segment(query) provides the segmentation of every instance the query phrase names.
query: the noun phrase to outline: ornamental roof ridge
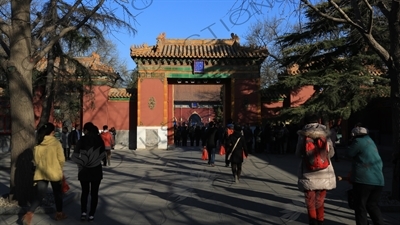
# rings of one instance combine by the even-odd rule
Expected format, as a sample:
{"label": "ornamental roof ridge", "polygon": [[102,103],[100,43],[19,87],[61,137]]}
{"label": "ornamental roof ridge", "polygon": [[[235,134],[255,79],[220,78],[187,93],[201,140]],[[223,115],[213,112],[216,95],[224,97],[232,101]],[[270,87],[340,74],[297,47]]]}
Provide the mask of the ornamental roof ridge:
{"label": "ornamental roof ridge", "polygon": [[167,57],[192,58],[200,57],[203,58],[266,58],[269,54],[267,48],[258,48],[250,46],[241,46],[239,42],[239,36],[231,32],[231,39],[188,39],[190,38],[182,39],[167,39],[165,33],[163,32],[156,38],[157,42],[155,46],[149,46],[146,44],[130,46],[131,58],[154,57],[158,58]]}

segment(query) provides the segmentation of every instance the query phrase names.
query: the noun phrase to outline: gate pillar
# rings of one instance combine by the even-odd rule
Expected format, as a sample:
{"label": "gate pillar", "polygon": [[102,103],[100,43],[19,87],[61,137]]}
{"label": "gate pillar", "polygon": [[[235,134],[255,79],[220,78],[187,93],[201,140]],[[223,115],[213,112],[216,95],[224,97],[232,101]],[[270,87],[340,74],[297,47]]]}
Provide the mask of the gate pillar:
{"label": "gate pillar", "polygon": [[168,101],[168,85],[167,78],[163,77],[140,77],[138,81],[138,112],[137,143],[137,149],[167,149],[167,131]]}

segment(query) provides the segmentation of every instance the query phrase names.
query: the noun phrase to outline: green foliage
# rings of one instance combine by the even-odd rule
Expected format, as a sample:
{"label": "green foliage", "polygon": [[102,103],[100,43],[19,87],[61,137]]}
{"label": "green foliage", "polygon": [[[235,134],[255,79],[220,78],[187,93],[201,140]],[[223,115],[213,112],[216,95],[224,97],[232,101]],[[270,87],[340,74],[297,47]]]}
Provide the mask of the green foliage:
{"label": "green foliage", "polygon": [[[280,37],[278,41],[284,48],[285,57],[281,64],[285,68],[290,68],[295,65],[300,73],[295,75],[287,74],[282,74],[278,83],[271,88],[283,90],[292,89],[294,93],[299,91],[302,86],[313,86],[315,90],[314,94],[301,107],[289,108],[284,108],[280,113],[282,119],[287,120],[298,121],[307,113],[317,113],[331,119],[341,118],[346,119],[353,113],[362,109],[374,98],[385,96],[389,96],[389,80],[386,74],[386,69],[377,54],[371,50],[368,45],[361,36],[347,25],[334,22],[325,19],[316,14],[313,10],[308,9],[305,13],[307,20],[300,32],[293,32]],[[373,33],[379,34],[380,42],[389,44],[387,25],[383,22],[378,26],[374,26]],[[336,10],[328,4],[321,4],[316,7],[333,14],[337,14]],[[381,18],[377,17],[375,21],[385,21]],[[377,71],[382,75],[376,76]],[[342,6],[343,10],[348,8]]]}

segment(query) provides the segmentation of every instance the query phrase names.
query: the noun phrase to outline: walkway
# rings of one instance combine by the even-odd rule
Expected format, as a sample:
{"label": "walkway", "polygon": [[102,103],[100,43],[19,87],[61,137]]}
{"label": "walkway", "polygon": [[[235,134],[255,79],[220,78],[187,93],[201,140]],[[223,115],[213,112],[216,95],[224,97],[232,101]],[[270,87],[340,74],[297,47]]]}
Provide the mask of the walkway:
{"label": "walkway", "polygon": [[[292,155],[268,155],[264,154],[252,155],[245,161],[243,175],[240,183],[236,184],[231,181],[230,168],[224,167],[223,156],[216,155],[216,167],[208,167],[205,161],[200,160],[201,153],[199,148],[188,147],[186,149],[139,151],[119,150],[113,151],[111,167],[104,167],[104,179],[101,185],[98,209],[93,224],[116,225],[131,225],[162,224],[166,225],[235,224],[245,225],[250,224],[307,224],[307,217],[302,193],[297,191],[297,179],[296,172],[299,159]],[[347,208],[345,192],[349,187],[348,182],[339,182],[337,189],[328,192],[326,202],[326,225],[353,224],[353,211]],[[57,222],[52,219],[53,215],[43,214],[35,214],[33,224],[85,224],[79,221],[80,212],[79,199],[79,183],[76,178],[77,167],[69,160],[65,168],[65,173],[71,187],[70,192],[76,194],[75,198],[63,208],[70,218],[63,221]],[[4,169],[9,163],[8,158],[0,160],[0,194],[7,190],[9,175]],[[0,215],[0,224],[20,224],[20,215]],[[345,175],[349,170],[351,164],[347,161],[342,161],[334,164],[337,174]],[[397,224],[400,219],[400,213],[383,213],[387,224]],[[390,168],[385,167],[385,175],[389,180],[391,173]]]}

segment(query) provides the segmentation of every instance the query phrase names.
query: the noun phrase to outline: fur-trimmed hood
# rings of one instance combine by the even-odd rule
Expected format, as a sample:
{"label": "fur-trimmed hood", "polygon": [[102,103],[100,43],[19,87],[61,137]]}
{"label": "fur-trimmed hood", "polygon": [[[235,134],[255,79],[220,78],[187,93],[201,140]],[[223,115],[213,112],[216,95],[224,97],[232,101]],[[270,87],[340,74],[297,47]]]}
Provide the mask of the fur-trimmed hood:
{"label": "fur-trimmed hood", "polygon": [[298,131],[297,133],[298,135],[307,136],[313,138],[325,137],[329,137],[330,135],[330,131],[324,125],[317,123],[312,123],[305,125],[303,129]]}

